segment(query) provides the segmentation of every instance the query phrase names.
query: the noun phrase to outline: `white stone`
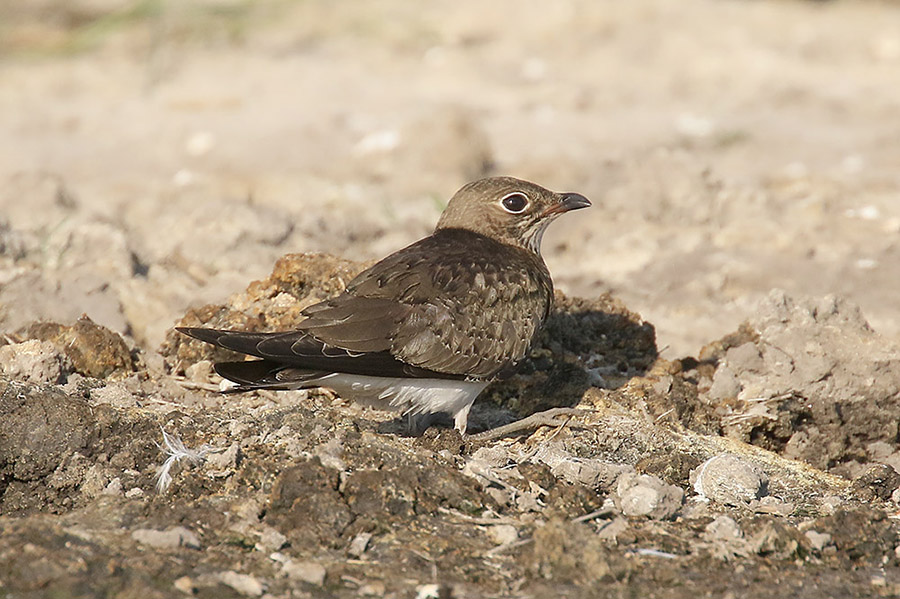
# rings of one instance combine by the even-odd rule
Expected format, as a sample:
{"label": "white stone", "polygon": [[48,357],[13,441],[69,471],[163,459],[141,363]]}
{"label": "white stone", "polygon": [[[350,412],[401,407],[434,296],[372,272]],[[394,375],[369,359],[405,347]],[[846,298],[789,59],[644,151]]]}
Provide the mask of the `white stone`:
{"label": "white stone", "polygon": [[518,540],[518,532],[515,526],[508,524],[500,524],[491,526],[487,530],[487,532],[492,541],[498,545],[508,545]]}
{"label": "white stone", "polygon": [[710,458],[691,473],[691,481],[697,494],[701,497],[726,505],[742,505],[767,494],[768,477],[759,467],[733,454],[720,454]]}
{"label": "white stone", "polygon": [[282,565],[282,572],[293,580],[297,580],[318,586],[323,586],[327,572],[323,565],[315,562],[289,560]]}
{"label": "white stone", "polygon": [[233,571],[225,571],[219,573],[217,577],[220,582],[232,588],[236,591],[247,596],[261,596],[265,590],[264,585],[255,577]]}
{"label": "white stone", "polygon": [[185,547],[193,549],[200,549],[200,543],[199,539],[195,533],[183,527],[174,527],[164,531],[151,529],[138,529],[132,532],[132,538],[139,543],[160,549],[172,549],[180,547]]}
{"label": "white stone", "polygon": [[811,546],[814,550],[820,551],[825,547],[831,543],[832,539],[831,535],[827,533],[823,533],[813,530],[809,530],[804,533]]}

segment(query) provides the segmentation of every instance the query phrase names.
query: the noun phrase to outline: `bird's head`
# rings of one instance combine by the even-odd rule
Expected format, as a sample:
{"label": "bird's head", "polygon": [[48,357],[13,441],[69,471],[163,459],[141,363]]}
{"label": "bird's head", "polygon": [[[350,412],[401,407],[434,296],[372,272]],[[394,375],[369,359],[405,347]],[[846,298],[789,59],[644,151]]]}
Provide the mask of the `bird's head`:
{"label": "bird's head", "polygon": [[577,193],[556,193],[530,182],[509,177],[492,177],[471,182],[460,189],[451,199],[439,220],[436,229],[466,229],[512,245],[523,247],[539,254],[542,236],[548,224],[565,212],[591,206],[590,200]]}

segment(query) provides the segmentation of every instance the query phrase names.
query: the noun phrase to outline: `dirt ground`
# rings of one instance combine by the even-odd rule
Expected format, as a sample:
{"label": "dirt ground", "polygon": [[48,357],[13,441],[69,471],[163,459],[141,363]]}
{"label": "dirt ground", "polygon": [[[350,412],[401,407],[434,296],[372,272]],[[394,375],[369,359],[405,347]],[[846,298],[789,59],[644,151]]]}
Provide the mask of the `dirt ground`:
{"label": "dirt ground", "polygon": [[[212,0],[37,0],[0,6],[0,597],[672,597],[887,597],[900,595],[900,170],[900,5],[892,2],[685,1],[436,3]],[[559,291],[556,315],[517,376],[489,388],[473,409],[469,439],[441,426],[410,439],[391,414],[360,408],[326,391],[220,395],[209,365],[217,354],[172,332],[174,324],[286,329],[305,305],[337,292],[363,265],[429,233],[449,196],[466,180],[504,173],[591,197],[594,207],[557,221],[544,238],[544,254]],[[501,436],[485,432],[518,422],[520,429]]]}

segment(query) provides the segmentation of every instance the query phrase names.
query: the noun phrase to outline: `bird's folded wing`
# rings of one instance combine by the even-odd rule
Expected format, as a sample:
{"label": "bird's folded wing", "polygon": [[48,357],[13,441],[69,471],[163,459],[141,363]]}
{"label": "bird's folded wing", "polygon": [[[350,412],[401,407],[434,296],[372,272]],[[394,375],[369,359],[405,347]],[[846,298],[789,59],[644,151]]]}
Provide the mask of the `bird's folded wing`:
{"label": "bird's folded wing", "polygon": [[[390,350],[394,333],[397,327],[411,312],[411,307],[392,299],[380,298],[358,297],[346,293],[311,306],[304,311],[305,320],[300,323],[301,328],[319,340],[331,346],[352,352],[377,352]],[[302,351],[304,341],[300,339],[300,344],[295,351]]]}
{"label": "bird's folded wing", "polygon": [[[342,372],[361,375],[426,378],[435,377],[436,373],[398,360],[387,351],[355,352],[326,344],[304,330],[278,333],[257,333],[200,328],[179,327],[179,331],[190,336],[223,348],[262,358],[267,367],[257,364],[254,368],[265,370],[268,376],[283,368],[292,368],[323,372]],[[226,377],[240,382],[254,378],[246,373],[238,378]],[[465,378],[449,375],[444,378]]]}
{"label": "bird's folded wing", "polygon": [[489,378],[508,370],[524,357],[532,337],[546,316],[552,291],[549,278],[534,277],[521,268],[506,267],[504,250],[490,240],[474,235],[470,238],[442,243],[439,237],[429,237],[381,261],[350,282],[346,293],[306,309],[300,327],[327,345],[353,351],[385,351],[406,364],[433,372],[479,379]]}
{"label": "bird's folded wing", "polygon": [[542,261],[476,234],[453,230],[436,233],[382,260],[350,282],[345,293],[307,308],[297,331],[265,334],[188,329],[183,332],[219,346],[299,368],[371,375],[487,379],[509,372],[525,355],[533,337],[548,313],[553,287]]}

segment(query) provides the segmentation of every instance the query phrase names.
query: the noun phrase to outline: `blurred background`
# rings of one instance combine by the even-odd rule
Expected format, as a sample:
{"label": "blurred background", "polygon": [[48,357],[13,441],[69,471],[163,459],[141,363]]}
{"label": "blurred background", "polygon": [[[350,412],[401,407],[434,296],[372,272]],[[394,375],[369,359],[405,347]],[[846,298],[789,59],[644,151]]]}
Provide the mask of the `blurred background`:
{"label": "blurred background", "polygon": [[544,254],[560,290],[590,297],[610,290],[657,327],[659,345],[668,359],[696,353],[705,344],[734,330],[774,286],[799,294],[840,294],[858,302],[875,330],[900,340],[900,3],[858,1],[813,2],[708,0],[427,2],[295,0],[0,0],[0,332],[11,332],[37,318],[69,322],[84,312],[152,350],[187,307],[220,300],[268,274],[278,255],[319,250],[365,261],[378,258],[429,233],[449,196],[466,181],[489,174],[517,175],[559,191],[579,191],[593,200],[594,208],[559,220],[544,238]]}

